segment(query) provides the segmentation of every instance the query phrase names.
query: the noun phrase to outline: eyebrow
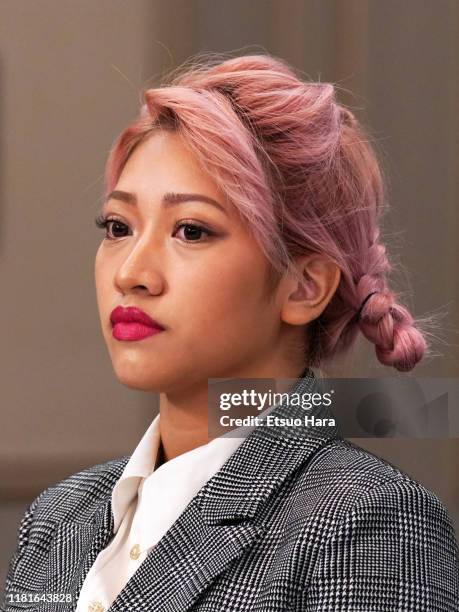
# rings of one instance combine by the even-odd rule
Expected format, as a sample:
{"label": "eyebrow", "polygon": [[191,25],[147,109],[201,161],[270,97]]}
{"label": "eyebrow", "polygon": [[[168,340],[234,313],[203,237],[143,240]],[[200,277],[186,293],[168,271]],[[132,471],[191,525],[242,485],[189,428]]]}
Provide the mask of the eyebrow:
{"label": "eyebrow", "polygon": [[[164,207],[174,206],[186,202],[199,201],[215,206],[227,215],[227,211],[220,203],[206,195],[194,193],[182,193],[168,192],[163,195],[161,202]],[[137,206],[137,199],[136,194],[120,190],[113,190],[105,199],[105,203],[112,199],[114,199],[133,206]]]}

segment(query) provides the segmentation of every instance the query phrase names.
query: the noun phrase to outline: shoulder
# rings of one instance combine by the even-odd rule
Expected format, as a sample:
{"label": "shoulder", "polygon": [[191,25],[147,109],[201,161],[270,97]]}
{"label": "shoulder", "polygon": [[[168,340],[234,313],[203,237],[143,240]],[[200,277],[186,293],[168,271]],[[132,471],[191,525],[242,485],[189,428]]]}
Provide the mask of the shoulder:
{"label": "shoulder", "polygon": [[[347,440],[337,437],[321,448],[301,470],[298,476],[299,490],[303,492],[300,496],[304,499],[304,492],[308,491],[307,498],[314,500],[310,512],[327,525],[325,536],[329,543],[351,539],[381,546],[386,542],[419,542],[442,555],[449,553],[458,564],[458,547],[452,520],[445,506],[438,496],[406,473],[386,460]],[[310,494],[312,488],[315,495]]]}
{"label": "shoulder", "polygon": [[373,501],[382,498],[387,499],[394,495],[399,496],[401,492],[417,497],[419,502],[424,499],[443,514],[444,505],[435,493],[425,487],[408,474],[391,463],[354,443],[340,437],[336,437],[320,449],[301,470],[298,476],[298,480],[320,488],[324,496],[330,495],[330,502],[336,507],[336,499],[340,498],[343,511],[347,511],[360,504],[373,503]]}
{"label": "shoulder", "polygon": [[71,475],[52,485],[40,493],[26,509],[18,528],[16,549],[9,563],[5,585],[5,594],[11,590],[18,565],[28,546],[30,541],[43,543],[53,532],[52,526],[57,523],[69,521],[82,522],[87,522],[97,509],[100,503],[109,496],[114,485],[121,475],[130,456],[126,456],[92,466]]}
{"label": "shoulder", "polygon": [[46,519],[59,522],[71,519],[84,522],[95,512],[100,502],[109,496],[116,482],[120,477],[130,456],[124,456],[86,468],[67,477],[45,489],[35,498],[25,514],[34,520]]}
{"label": "shoulder", "polygon": [[459,549],[452,521],[444,505],[437,495],[389,462],[342,438],[336,438],[319,450],[298,474],[297,501],[304,506],[310,505],[308,513],[303,512],[301,540],[316,551],[313,570],[303,589],[303,609],[319,602],[340,601],[347,610],[353,605],[359,610],[370,609],[377,601],[379,609],[398,609],[423,610],[456,610],[459,596]]}

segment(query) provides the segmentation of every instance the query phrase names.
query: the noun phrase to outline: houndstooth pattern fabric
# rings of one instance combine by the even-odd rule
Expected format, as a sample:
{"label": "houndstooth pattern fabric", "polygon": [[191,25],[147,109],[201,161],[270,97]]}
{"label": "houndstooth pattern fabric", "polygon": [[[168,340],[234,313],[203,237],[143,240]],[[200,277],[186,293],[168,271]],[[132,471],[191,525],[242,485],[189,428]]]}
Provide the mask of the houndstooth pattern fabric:
{"label": "houndstooth pattern fabric", "polygon": [[[259,426],[250,434],[216,474],[208,480],[147,557],[117,597],[107,612],[310,612],[335,611],[382,612],[457,612],[459,608],[459,561],[458,546],[450,516],[437,496],[394,466],[341,437],[337,426],[296,428]],[[17,549],[10,563],[1,611],[68,612],[75,609],[82,583],[93,562],[114,534],[110,495],[128,460],[128,456],[86,469],[48,488],[36,498],[26,512],[19,528]],[[14,595],[71,594],[72,602],[14,602]],[[304,394],[314,389],[314,374],[307,369],[291,390]],[[272,415],[294,417],[305,415],[301,408],[290,404],[279,404]],[[334,415],[322,407],[309,413],[327,419]]]}

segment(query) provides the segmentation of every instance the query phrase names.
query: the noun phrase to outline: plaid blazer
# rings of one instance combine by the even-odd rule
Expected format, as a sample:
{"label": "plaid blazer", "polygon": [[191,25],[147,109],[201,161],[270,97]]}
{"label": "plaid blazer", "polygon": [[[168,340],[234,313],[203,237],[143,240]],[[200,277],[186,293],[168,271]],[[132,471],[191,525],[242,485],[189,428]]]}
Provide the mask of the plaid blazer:
{"label": "plaid blazer", "polygon": [[[108,612],[294,612],[331,611],[390,612],[457,612],[459,608],[459,574],[458,547],[450,517],[437,496],[389,463],[341,437],[337,427],[306,426],[302,429],[261,426],[255,428],[216,474],[206,482],[165,535],[150,552],[110,607]],[[67,612],[74,609],[85,576],[98,554],[113,536],[112,491],[128,460],[128,456],[80,471],[42,492],[29,507],[20,524],[17,550],[11,559],[1,611]],[[271,414],[283,417],[305,417],[303,408],[280,403]],[[300,394],[311,390],[315,379],[311,369],[291,389]],[[329,411],[322,408],[307,413],[324,418],[333,417]],[[73,601],[45,602],[53,594]]]}

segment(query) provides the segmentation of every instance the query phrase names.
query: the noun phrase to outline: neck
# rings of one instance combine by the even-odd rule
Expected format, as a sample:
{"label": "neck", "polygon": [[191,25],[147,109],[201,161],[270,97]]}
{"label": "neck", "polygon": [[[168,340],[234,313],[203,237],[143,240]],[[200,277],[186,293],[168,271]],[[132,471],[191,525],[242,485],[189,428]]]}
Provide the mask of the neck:
{"label": "neck", "polygon": [[[175,388],[174,393],[160,393],[160,412],[161,462],[165,462],[193,449],[209,442],[208,427],[208,378],[197,383]],[[265,365],[261,367],[251,367],[243,371],[212,374],[211,377],[220,378],[265,378],[292,379],[300,377],[306,367],[305,364],[294,366],[290,365],[278,369]]]}

